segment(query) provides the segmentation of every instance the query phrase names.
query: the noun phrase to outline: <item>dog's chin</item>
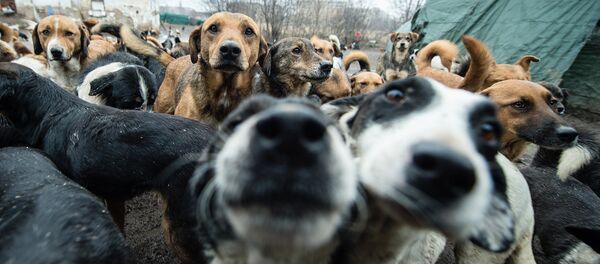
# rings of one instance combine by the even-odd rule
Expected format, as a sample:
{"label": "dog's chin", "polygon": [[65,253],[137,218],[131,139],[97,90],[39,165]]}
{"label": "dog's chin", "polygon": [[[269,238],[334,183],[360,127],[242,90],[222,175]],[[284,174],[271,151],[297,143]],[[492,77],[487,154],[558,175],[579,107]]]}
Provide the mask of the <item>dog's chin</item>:
{"label": "dog's chin", "polygon": [[302,78],[304,81],[311,82],[315,82],[319,83],[324,81],[328,79],[330,76],[330,74],[327,74],[323,72],[319,72],[321,73],[311,74],[307,74],[302,76]]}
{"label": "dog's chin", "polygon": [[274,212],[270,209],[261,206],[239,207],[226,207],[225,211],[229,221],[235,232],[239,237],[248,242],[261,248],[276,248],[280,250],[291,250],[310,249],[318,247],[322,245],[332,238],[341,223],[342,216],[341,212],[331,211],[308,212],[301,214],[281,214],[281,212]]}
{"label": "dog's chin", "polygon": [[558,150],[562,150],[576,146],[578,142],[578,139],[576,139],[571,142],[567,143],[563,142],[562,143],[560,139],[553,137],[534,137],[529,140],[525,137],[521,137],[523,138],[530,142],[539,146],[547,149]]}

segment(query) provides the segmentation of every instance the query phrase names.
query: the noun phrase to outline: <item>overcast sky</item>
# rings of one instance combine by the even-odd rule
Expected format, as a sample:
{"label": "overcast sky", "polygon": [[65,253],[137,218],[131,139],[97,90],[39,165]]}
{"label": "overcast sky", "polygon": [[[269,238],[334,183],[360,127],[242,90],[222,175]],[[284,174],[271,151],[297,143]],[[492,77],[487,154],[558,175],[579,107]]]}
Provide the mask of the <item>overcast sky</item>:
{"label": "overcast sky", "polygon": [[[192,8],[199,11],[203,11],[206,10],[206,6],[205,1],[193,0],[159,0],[159,5],[164,6],[164,5],[173,6],[179,6],[181,3],[181,6],[186,7]],[[384,10],[390,10],[390,0],[372,0],[367,2],[373,7],[378,7]]]}

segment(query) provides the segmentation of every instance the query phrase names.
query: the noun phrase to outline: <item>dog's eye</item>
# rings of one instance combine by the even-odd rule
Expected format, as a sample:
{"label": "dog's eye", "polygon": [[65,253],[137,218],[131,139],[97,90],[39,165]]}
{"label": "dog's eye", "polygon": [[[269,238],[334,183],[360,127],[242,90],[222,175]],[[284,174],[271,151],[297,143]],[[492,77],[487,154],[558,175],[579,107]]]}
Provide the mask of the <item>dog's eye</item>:
{"label": "dog's eye", "polygon": [[302,49],[297,47],[295,48],[291,51],[295,54],[300,54],[302,51]]}
{"label": "dog's eye", "polygon": [[399,90],[394,89],[386,92],[385,96],[387,100],[391,101],[396,103],[402,101],[405,97],[403,92]]}
{"label": "dog's eye", "polygon": [[365,86],[368,84],[365,82],[361,82],[360,84],[361,86]]}
{"label": "dog's eye", "polygon": [[44,36],[48,36],[50,34],[50,30],[46,29],[42,31],[42,33]]}
{"label": "dog's eye", "polygon": [[552,106],[555,106],[558,102],[558,101],[554,99],[550,99],[549,103],[551,107]]}
{"label": "dog's eye", "polygon": [[250,28],[246,28],[244,33],[249,36],[254,35],[254,31]]}
{"label": "dog's eye", "polygon": [[70,37],[74,35],[74,33],[72,32],[65,32],[65,34],[63,34],[67,37]]}
{"label": "dog's eye", "polygon": [[318,48],[314,50],[318,53],[322,53],[324,51],[322,49]]}
{"label": "dog's eye", "polygon": [[519,110],[525,110],[527,107],[527,103],[523,101],[518,101],[514,103],[511,106],[516,109]]}
{"label": "dog's eye", "polygon": [[215,25],[211,25],[208,29],[210,32],[215,33],[218,31],[218,27]]}

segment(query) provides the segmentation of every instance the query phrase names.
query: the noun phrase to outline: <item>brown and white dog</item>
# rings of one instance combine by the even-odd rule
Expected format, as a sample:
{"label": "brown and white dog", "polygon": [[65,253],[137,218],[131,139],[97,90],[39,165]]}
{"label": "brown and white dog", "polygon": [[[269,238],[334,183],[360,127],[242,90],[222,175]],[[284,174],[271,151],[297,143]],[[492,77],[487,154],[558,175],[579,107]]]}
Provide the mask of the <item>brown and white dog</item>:
{"label": "brown and white dog", "polygon": [[370,71],[370,63],[367,54],[361,51],[353,51],[344,58],[344,66],[347,71],[353,62],[357,61],[360,66],[360,71],[354,74],[350,77],[352,96],[371,92],[384,83],[384,79],[378,74]]}
{"label": "brown and white dog", "polygon": [[54,15],[43,18],[35,27],[32,36],[35,55],[22,57],[13,62],[29,67],[37,73],[52,80],[68,91],[73,91],[77,85],[78,81],[79,72],[82,66],[86,63],[88,51],[89,38],[88,31],[84,25],[75,21],[74,19],[60,15]]}
{"label": "brown and white dog", "polygon": [[[526,55],[521,58],[514,64],[497,64],[489,49],[482,42],[475,38],[467,35],[463,35],[462,40],[470,57],[469,65],[464,78],[451,72],[453,61],[458,58],[459,51],[457,46],[452,42],[445,40],[438,40],[432,42],[418,52],[415,62],[418,69],[417,75],[429,77],[441,82],[449,87],[465,89],[471,91],[479,91],[491,86],[493,84],[500,81],[512,79],[521,80],[530,80],[531,76],[529,70],[529,65],[531,61],[536,62],[540,60],[536,57],[531,55]],[[448,71],[437,69],[431,66],[431,61],[436,56],[440,57],[441,63]]]}
{"label": "brown and white dog", "polygon": [[410,54],[413,43],[417,41],[420,35],[414,32],[401,33],[395,32],[390,34],[390,39],[393,44],[391,52],[385,52],[379,59],[376,71],[379,74],[387,81],[399,79],[403,79],[416,74],[416,70],[413,63],[410,59]]}
{"label": "brown and white dog", "polygon": [[343,69],[336,68],[335,58],[342,57],[342,53],[337,44],[331,41],[321,39],[314,35],[310,40],[315,49],[316,53],[332,63],[333,67],[331,75],[328,79],[323,82],[317,83],[313,83],[314,88],[313,91],[320,99],[322,103],[325,103],[332,100],[351,95],[351,84]]}
{"label": "brown and white dog", "polygon": [[169,64],[155,104],[155,110],[159,112],[168,113],[203,121],[215,126],[244,99],[252,94],[252,79],[261,70],[257,62],[267,53],[267,43],[261,36],[259,27],[253,19],[245,15],[237,13],[221,12],[210,16],[203,24],[192,31],[189,41],[190,49],[190,56],[181,57]]}

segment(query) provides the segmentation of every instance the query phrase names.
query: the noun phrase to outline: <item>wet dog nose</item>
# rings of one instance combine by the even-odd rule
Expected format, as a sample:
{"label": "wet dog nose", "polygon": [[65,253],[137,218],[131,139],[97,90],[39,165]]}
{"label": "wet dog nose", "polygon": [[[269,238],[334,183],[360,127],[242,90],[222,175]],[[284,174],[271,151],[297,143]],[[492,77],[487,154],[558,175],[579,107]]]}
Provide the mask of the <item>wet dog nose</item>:
{"label": "wet dog nose", "polygon": [[305,111],[280,111],[271,113],[259,120],[256,126],[258,139],[259,142],[263,147],[276,149],[288,153],[303,151],[313,152],[320,151],[324,145],[326,126],[324,122],[315,114]]}
{"label": "wet dog nose", "polygon": [[328,74],[330,74],[333,67],[332,63],[328,61],[322,61],[320,64],[320,69],[323,73]]}
{"label": "wet dog nose", "polygon": [[573,142],[578,137],[578,133],[577,130],[571,127],[563,126],[561,126],[556,129],[556,134],[557,136],[562,142],[569,143]]}
{"label": "wet dog nose", "polygon": [[466,157],[443,145],[436,143],[423,142],[412,147],[413,157],[413,165],[408,167],[408,180],[411,185],[441,201],[450,201],[462,197],[472,189],[476,181],[476,176],[474,167]]}
{"label": "wet dog nose", "polygon": [[233,59],[238,58],[241,52],[241,49],[237,43],[233,41],[226,41],[221,45],[220,50],[221,54],[224,58]]}
{"label": "wet dog nose", "polygon": [[559,115],[564,115],[565,111],[565,107],[561,105],[557,106],[557,111]]}
{"label": "wet dog nose", "polygon": [[64,52],[60,49],[56,48],[52,48],[50,51],[52,56],[56,59],[57,58],[61,58],[63,53]]}

